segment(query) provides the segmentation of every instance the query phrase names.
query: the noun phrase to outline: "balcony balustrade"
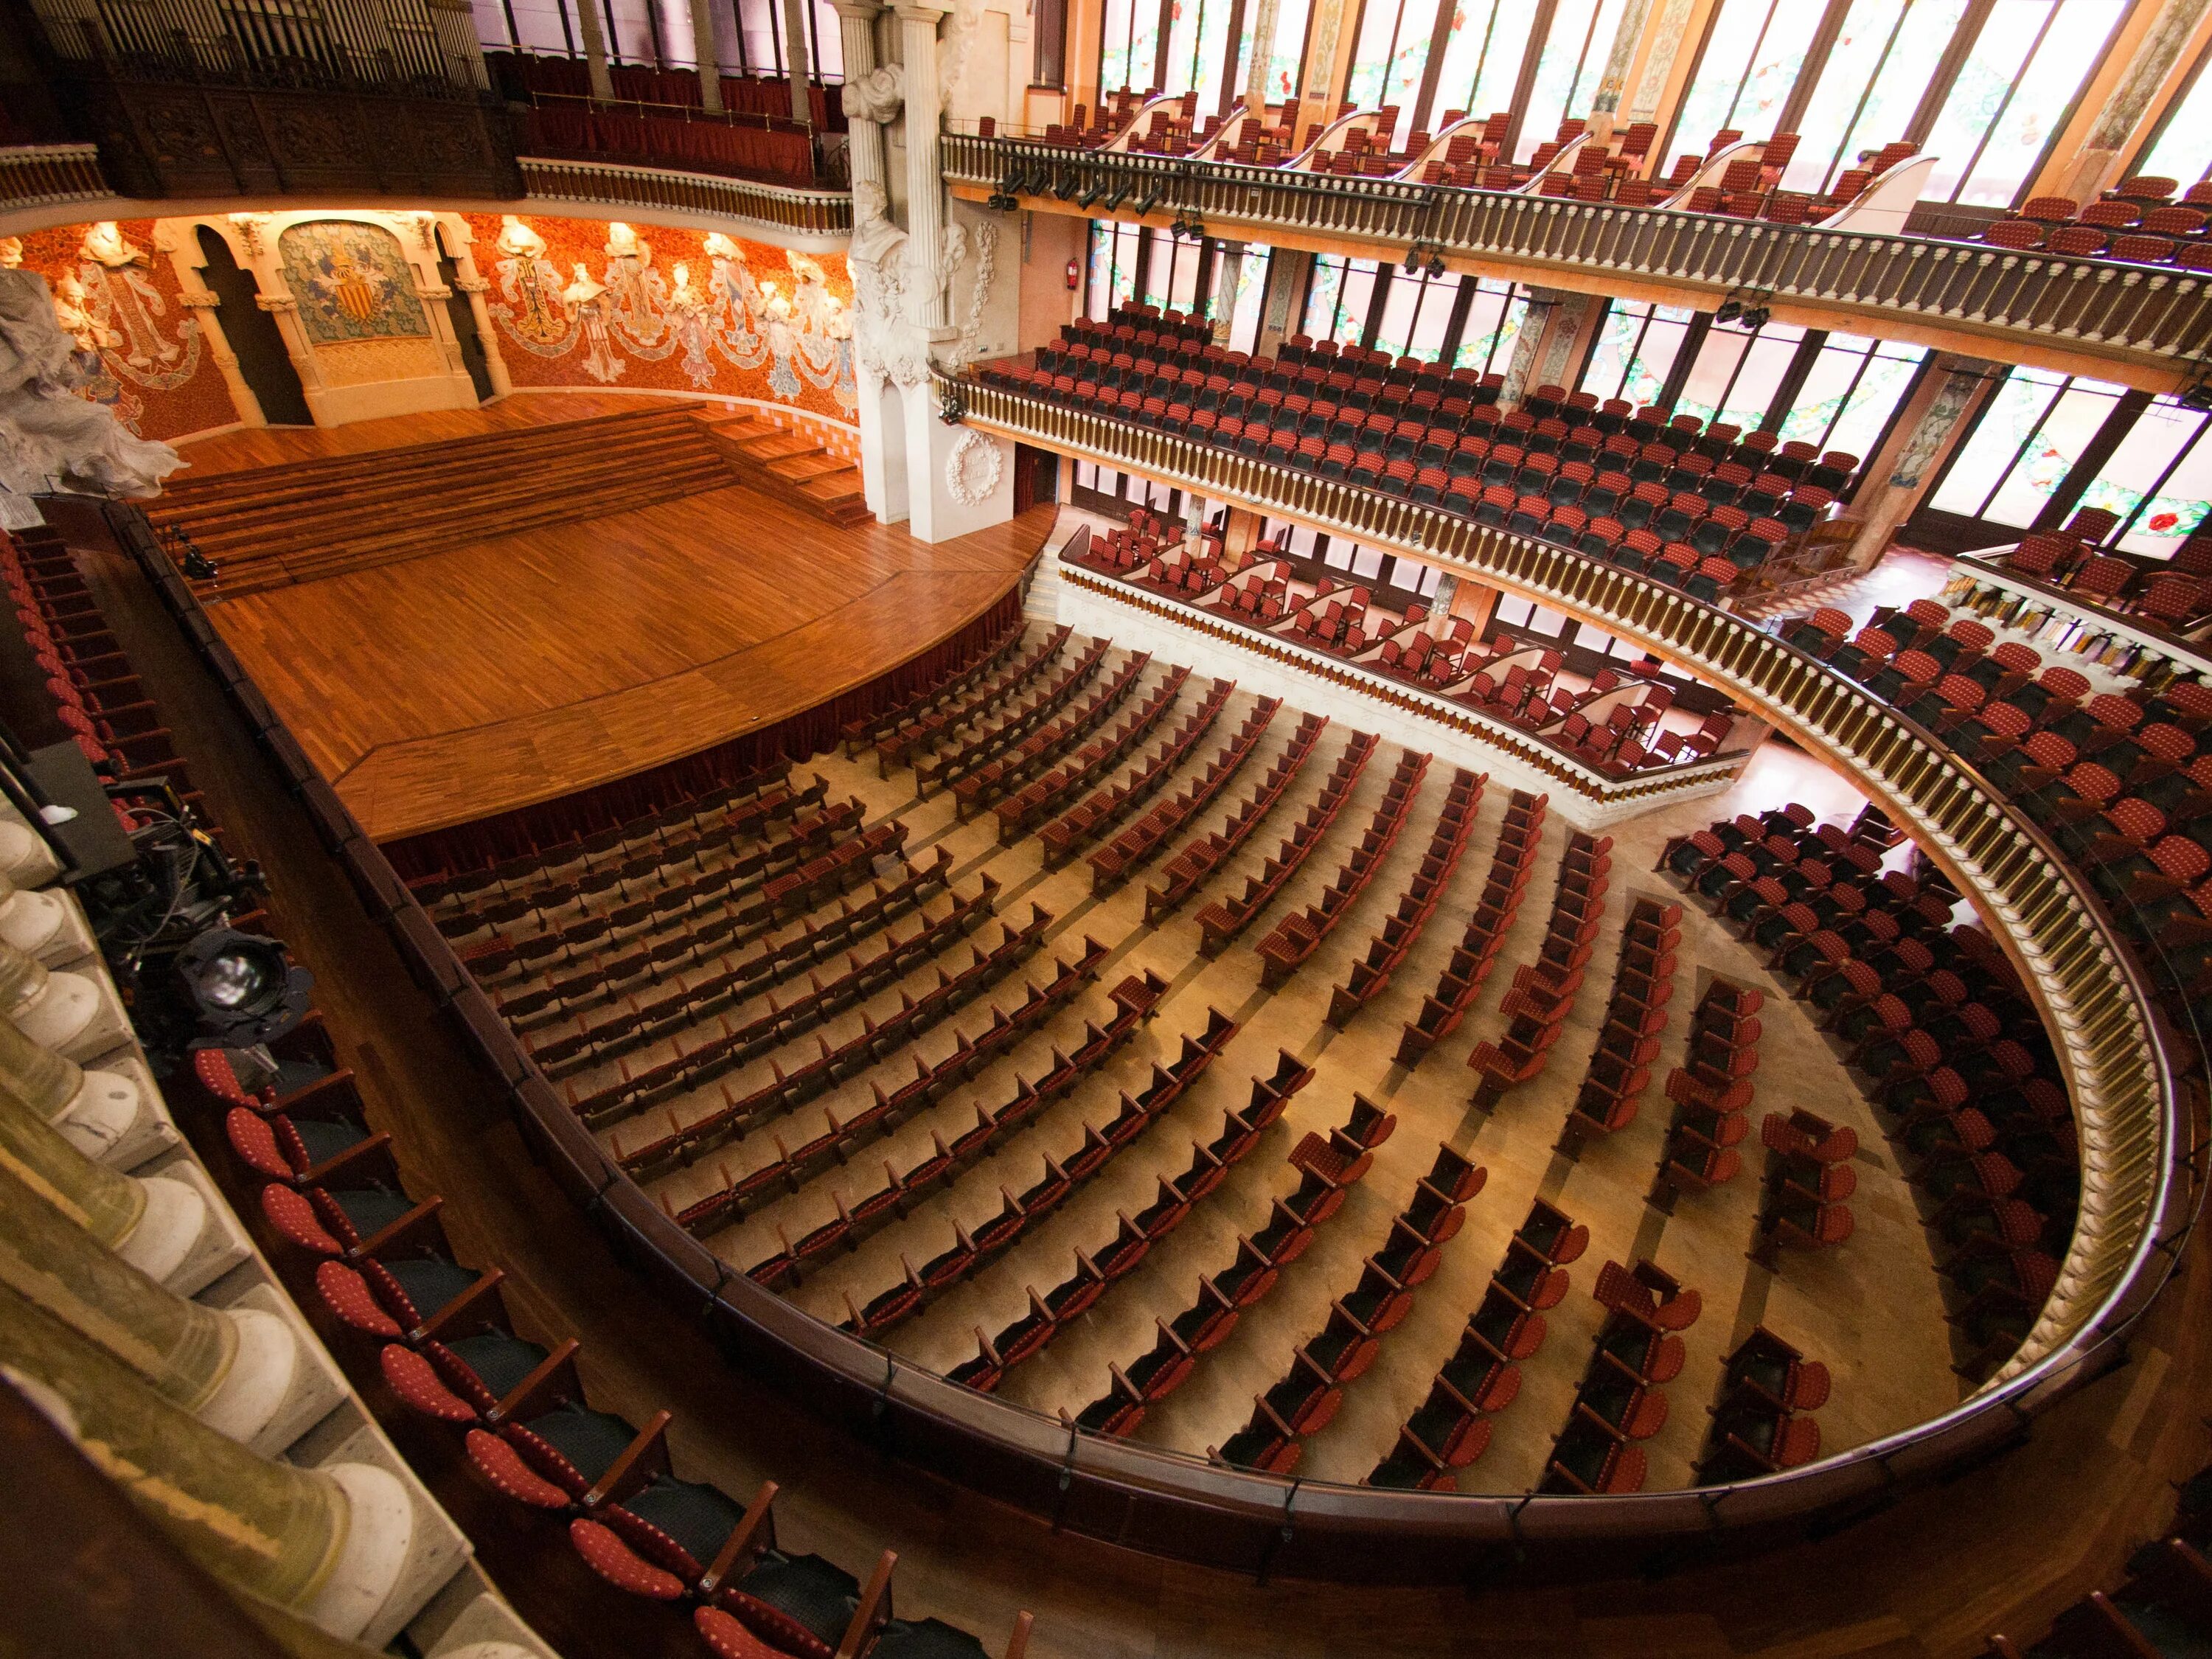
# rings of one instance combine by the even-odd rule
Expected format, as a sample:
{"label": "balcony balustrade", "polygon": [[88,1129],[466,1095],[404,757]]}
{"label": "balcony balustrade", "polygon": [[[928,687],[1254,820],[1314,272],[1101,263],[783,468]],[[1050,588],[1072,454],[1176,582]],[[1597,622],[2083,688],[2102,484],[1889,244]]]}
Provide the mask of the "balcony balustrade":
{"label": "balcony balustrade", "polygon": [[1199,221],[1212,235],[1245,236],[1274,246],[1399,256],[1415,245],[1485,273],[1604,293],[1630,287],[1694,289],[1717,298],[1735,290],[1848,321],[1857,331],[1908,337],[1933,330],[2014,361],[2109,361],[2149,389],[2167,390],[2191,375],[2212,340],[2212,287],[2201,274],[2099,258],[2074,258],[1916,235],[1785,224],[1676,210],[1121,152],[1078,149],[1005,137],[954,133],[943,138],[944,173],[957,194],[978,200],[1014,184],[1024,207],[1103,218]]}

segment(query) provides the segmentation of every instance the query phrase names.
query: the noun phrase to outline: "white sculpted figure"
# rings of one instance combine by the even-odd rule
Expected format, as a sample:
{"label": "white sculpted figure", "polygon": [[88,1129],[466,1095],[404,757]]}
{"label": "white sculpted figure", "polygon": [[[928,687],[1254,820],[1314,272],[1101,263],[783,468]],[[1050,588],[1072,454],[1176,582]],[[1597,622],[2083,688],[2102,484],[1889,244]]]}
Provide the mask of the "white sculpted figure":
{"label": "white sculpted figure", "polygon": [[847,118],[884,124],[896,118],[903,105],[904,94],[902,65],[893,64],[880,66],[844,83],[841,100]]}
{"label": "white sculpted figure", "polygon": [[0,270],[0,485],[24,494],[41,490],[53,479],[85,492],[142,499],[157,494],[162,479],[184,462],[168,445],[137,438],[119,424],[113,412],[76,394],[91,374],[59,325],[53,299],[42,276],[18,269]]}

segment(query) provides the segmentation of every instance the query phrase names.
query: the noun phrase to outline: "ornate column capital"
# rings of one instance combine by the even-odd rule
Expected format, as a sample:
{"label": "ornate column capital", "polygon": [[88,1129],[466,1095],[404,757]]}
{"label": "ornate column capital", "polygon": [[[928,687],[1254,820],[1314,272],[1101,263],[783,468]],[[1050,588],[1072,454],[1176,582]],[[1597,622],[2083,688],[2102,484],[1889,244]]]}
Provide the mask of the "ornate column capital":
{"label": "ornate column capital", "polygon": [[453,287],[463,293],[474,295],[488,292],[490,287],[489,280],[481,276],[472,276],[457,274],[453,280]]}
{"label": "ornate column capital", "polygon": [[265,294],[256,294],[255,300],[256,306],[265,312],[275,313],[297,313],[298,301],[289,295],[275,295]]}
{"label": "ornate column capital", "polygon": [[210,289],[180,290],[179,297],[181,304],[189,308],[205,310],[212,310],[219,306],[220,297]]}
{"label": "ornate column capital", "polygon": [[872,25],[874,20],[885,9],[876,0],[833,0],[836,9],[842,17]]}
{"label": "ornate column capital", "polygon": [[900,20],[908,24],[934,28],[939,21],[951,10],[950,6],[931,3],[929,0],[900,0],[894,9]]}

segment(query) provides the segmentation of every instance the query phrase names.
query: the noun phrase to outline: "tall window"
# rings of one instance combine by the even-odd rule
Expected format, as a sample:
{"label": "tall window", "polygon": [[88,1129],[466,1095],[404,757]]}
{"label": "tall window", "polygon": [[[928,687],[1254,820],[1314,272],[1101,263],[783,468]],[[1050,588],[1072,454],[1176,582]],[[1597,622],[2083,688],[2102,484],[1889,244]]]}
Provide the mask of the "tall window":
{"label": "tall window", "polygon": [[1438,112],[1456,109],[1480,115],[1510,108],[1538,9],[1532,0],[1459,0],[1453,11],[1434,91],[1433,106]]}
{"label": "tall window", "polygon": [[1967,8],[1968,0],[1854,0],[1798,125],[1802,143],[1784,176],[1784,186],[1794,191],[1826,191],[1860,155],[1903,137]]}
{"label": "tall window", "polygon": [[1528,319],[1530,301],[1528,291],[1518,285],[1492,280],[1469,277],[1474,291],[1452,367],[1468,368],[1480,374],[1504,373],[1510,363],[1516,345]]}
{"label": "tall window", "polygon": [[1340,343],[1358,344],[1363,340],[1378,266],[1376,261],[1318,257],[1314,259],[1303,330],[1314,341],[1334,340]]}
{"label": "tall window", "polygon": [[1232,71],[1226,59],[1237,45],[1228,39],[1228,27],[1233,0],[1184,0],[1174,9],[1162,90],[1171,95],[1196,91],[1198,112],[1202,116],[1217,111],[1223,78]]}
{"label": "tall window", "polygon": [[1830,335],[1820,345],[1778,428],[1781,439],[1808,442],[1821,449],[1842,451],[1865,459],[1872,455],[1927,355],[1926,348],[1845,335]]}
{"label": "tall window", "polygon": [[2125,388],[2026,367],[2014,368],[1952,462],[1929,502],[1937,510],[2021,529],[2032,525],[2070,472]]}
{"label": "tall window", "polygon": [[[1427,66],[1437,9],[1431,0],[1366,0],[1345,97],[1363,110],[1395,105],[1401,112],[1401,126],[1416,100]],[[1476,0],[1473,9],[1488,10],[1492,0]]]}
{"label": "tall window", "polygon": [[[1613,47],[1626,0],[1559,0],[1540,56],[1521,130],[1526,140],[1540,143],[1554,134],[1559,123],[1569,118],[1588,118]],[[1475,104],[1470,112],[1486,114],[1490,112]]]}
{"label": "tall window", "polygon": [[1770,323],[1754,332],[1718,326],[1709,329],[1689,369],[1674,407],[1677,412],[1692,414],[1709,422],[1723,422],[1750,431],[1762,425],[1804,341],[1805,330],[1796,325]]}
{"label": "tall window", "polygon": [[1923,190],[1927,198],[1966,204],[2008,208],[2021,198],[2069,113],[2075,97],[2100,60],[2126,9],[2127,0],[1996,0],[1922,150],[1939,159]]}
{"label": "tall window", "polygon": [[1099,80],[1101,93],[1127,88],[1149,89],[1158,71],[1161,9],[1153,0],[1103,0]]}
{"label": "tall window", "polygon": [[1401,268],[1385,267],[1389,285],[1375,347],[1395,357],[1411,355],[1433,362],[1442,356],[1451,316],[1463,279],[1453,274],[1434,278],[1424,272],[1410,275]]}
{"label": "tall window", "polygon": [[1202,249],[1201,243],[1170,236],[1155,230],[1151,237],[1151,250],[1142,295],[1142,303],[1181,312],[1194,312],[1197,303],[1197,283]]}
{"label": "tall window", "polygon": [[1128,302],[1135,290],[1143,230],[1139,226],[1094,221],[1091,224],[1090,265],[1085,314],[1094,320],[1106,321],[1114,307]]}
{"label": "tall window", "polygon": [[1640,406],[1657,400],[1667,382],[1694,313],[1691,310],[1615,300],[1612,301],[1580,387],[1602,398],[1621,398]]}
{"label": "tall window", "polygon": [[2182,95],[2170,106],[2148,149],[2137,158],[2133,173],[2174,178],[2185,186],[2203,179],[2212,168],[2212,74],[2206,74],[2202,64]]}
{"label": "tall window", "polygon": [[1711,23],[1694,78],[1678,113],[1670,156],[1705,153],[1716,131],[1739,129],[1747,139],[1771,137],[1820,24],[1823,8],[1811,0],[1725,0]]}
{"label": "tall window", "polygon": [[1297,94],[1302,70],[1311,0],[1281,0],[1277,14],[1276,27],[1264,84],[1266,101],[1282,103]]}
{"label": "tall window", "polygon": [[2143,410],[2081,496],[2081,504],[2106,509],[2121,516],[2116,544],[2125,551],[2155,557],[2170,557],[2212,512],[2212,443],[2204,441],[2212,417],[2183,409],[2171,398],[2160,397]]}

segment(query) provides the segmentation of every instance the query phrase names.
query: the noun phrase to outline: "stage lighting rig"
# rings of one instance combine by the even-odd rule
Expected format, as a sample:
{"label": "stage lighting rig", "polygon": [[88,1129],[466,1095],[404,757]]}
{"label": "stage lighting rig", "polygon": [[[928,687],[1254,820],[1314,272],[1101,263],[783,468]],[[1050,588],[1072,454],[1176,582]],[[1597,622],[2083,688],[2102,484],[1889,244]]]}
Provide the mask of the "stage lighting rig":
{"label": "stage lighting rig", "polygon": [[297,1027],[310,1010],[313,975],[291,962],[283,943],[275,939],[223,927],[202,933],[176,957],[175,973],[195,1018],[198,1032],[191,1047],[252,1047],[273,1041]]}

